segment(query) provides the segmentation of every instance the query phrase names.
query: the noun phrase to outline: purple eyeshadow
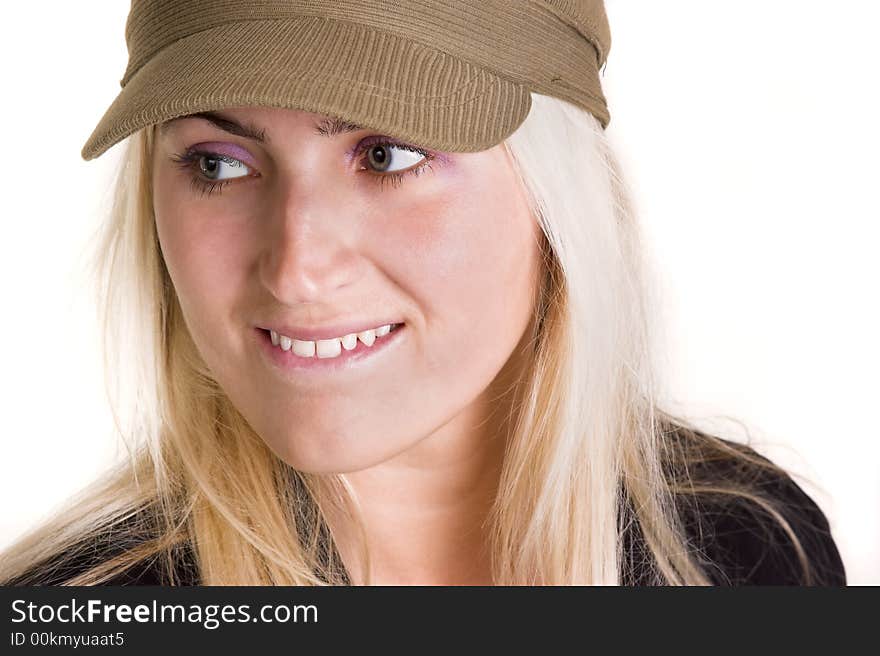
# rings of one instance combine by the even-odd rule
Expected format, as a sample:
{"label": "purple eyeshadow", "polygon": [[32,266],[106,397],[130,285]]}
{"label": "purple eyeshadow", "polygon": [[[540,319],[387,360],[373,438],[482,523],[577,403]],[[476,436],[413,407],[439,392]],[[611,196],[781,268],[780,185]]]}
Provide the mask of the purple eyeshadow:
{"label": "purple eyeshadow", "polygon": [[256,164],[249,153],[244,149],[234,144],[221,142],[205,142],[196,144],[189,148],[189,151],[207,151],[239,160],[246,165],[256,168]]}

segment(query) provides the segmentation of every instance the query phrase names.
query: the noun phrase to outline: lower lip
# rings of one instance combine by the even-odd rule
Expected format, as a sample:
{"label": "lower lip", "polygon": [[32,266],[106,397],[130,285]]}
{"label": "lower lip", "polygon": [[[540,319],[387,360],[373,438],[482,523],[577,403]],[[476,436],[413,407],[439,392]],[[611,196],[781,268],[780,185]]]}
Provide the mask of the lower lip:
{"label": "lower lip", "polygon": [[406,326],[405,324],[398,324],[386,335],[376,338],[372,346],[368,346],[358,339],[354,349],[346,350],[343,346],[340,355],[331,358],[305,357],[295,355],[292,349],[285,351],[278,346],[273,345],[269,331],[256,328],[257,338],[263,351],[273,365],[283,372],[301,374],[332,373],[340,373],[351,370],[359,370],[376,361],[380,354],[388,354],[400,342]]}

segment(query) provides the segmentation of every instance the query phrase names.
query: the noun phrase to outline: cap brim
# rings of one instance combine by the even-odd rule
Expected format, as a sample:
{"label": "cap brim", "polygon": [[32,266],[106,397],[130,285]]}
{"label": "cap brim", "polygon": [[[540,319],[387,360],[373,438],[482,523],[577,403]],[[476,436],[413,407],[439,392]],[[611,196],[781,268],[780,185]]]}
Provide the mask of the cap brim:
{"label": "cap brim", "polygon": [[315,17],[233,22],[181,38],[158,52],[132,76],[105,113],[81,151],[85,160],[93,159],[140,128],[195,112],[254,105],[303,110],[338,117],[430,149],[471,152],[488,149],[504,140],[525,120],[530,108],[529,89],[436,49],[360,25]]}

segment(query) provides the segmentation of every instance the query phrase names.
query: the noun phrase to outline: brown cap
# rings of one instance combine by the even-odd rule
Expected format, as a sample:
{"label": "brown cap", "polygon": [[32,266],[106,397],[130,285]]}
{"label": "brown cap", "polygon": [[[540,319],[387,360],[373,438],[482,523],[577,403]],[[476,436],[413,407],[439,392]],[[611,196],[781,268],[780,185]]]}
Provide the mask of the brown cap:
{"label": "brown cap", "polygon": [[337,117],[428,148],[450,151],[479,151],[495,146],[516,130],[529,113],[531,91],[563,99],[590,111],[605,128],[610,118],[598,75],[610,49],[610,32],[602,0],[133,0],[125,29],[129,59],[119,92],[82,149],[82,157],[88,161],[143,127],[195,112],[254,105],[305,110]]}

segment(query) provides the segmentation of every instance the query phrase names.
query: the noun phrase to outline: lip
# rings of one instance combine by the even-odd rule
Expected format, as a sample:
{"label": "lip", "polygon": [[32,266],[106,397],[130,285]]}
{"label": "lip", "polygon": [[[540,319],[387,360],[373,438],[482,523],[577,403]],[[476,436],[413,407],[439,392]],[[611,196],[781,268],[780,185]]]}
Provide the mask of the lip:
{"label": "lip", "polygon": [[260,350],[272,366],[283,374],[308,374],[333,373],[338,374],[351,370],[360,370],[393,351],[406,332],[406,323],[401,323],[395,327],[392,323],[392,331],[381,337],[377,337],[372,347],[358,340],[355,348],[347,352],[343,346],[341,354],[331,358],[320,358],[316,355],[308,358],[295,355],[292,350],[286,351],[272,344],[269,330],[255,327],[254,332]]}
{"label": "lip", "polygon": [[316,329],[278,324],[258,326],[265,331],[272,330],[279,334],[302,341],[316,341],[334,338],[378,328],[384,325],[402,323],[402,321],[388,320],[377,323],[365,323],[365,322],[331,325]]}

